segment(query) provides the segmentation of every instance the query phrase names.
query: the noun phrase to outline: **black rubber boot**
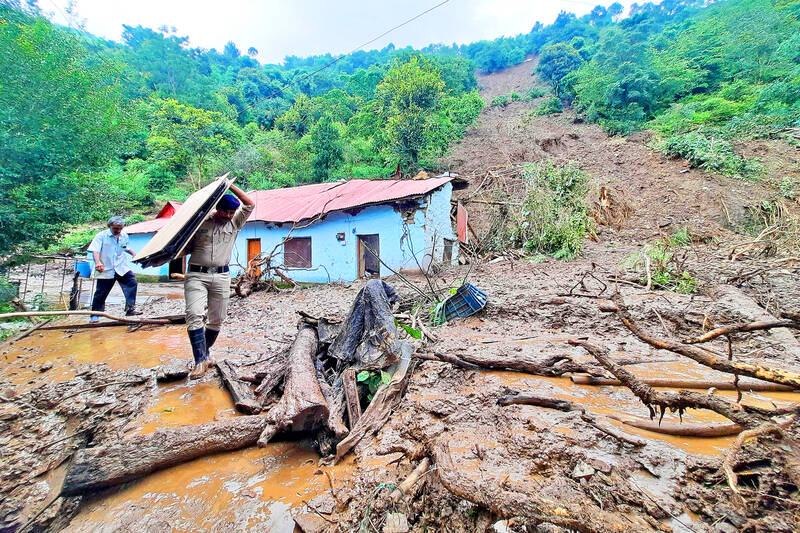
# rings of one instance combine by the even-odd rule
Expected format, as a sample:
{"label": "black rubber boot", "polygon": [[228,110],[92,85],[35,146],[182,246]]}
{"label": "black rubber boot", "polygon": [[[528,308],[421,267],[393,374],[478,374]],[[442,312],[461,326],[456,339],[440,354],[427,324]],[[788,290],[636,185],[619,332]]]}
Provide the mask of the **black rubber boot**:
{"label": "black rubber boot", "polygon": [[189,337],[195,362],[196,365],[204,361],[208,355],[208,351],[206,347],[206,337],[204,331],[204,327],[192,330],[187,330]]}
{"label": "black rubber boot", "polygon": [[210,349],[214,344],[219,334],[219,330],[209,329],[211,328],[205,328],[205,341],[207,356],[209,359],[213,359],[210,355]]}

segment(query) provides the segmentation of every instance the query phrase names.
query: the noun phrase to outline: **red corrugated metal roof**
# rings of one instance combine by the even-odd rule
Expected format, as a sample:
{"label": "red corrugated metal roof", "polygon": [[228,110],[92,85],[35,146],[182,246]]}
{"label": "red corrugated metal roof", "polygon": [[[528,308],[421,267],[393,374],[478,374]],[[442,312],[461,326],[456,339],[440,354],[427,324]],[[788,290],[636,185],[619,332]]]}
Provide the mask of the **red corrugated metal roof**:
{"label": "red corrugated metal roof", "polygon": [[[252,191],[248,193],[257,205],[247,221],[260,221],[280,223],[297,222],[325,213],[384,203],[390,201],[413,197],[422,196],[451,181],[453,177],[441,177],[421,180],[371,180],[361,179],[269,190]],[[167,223],[170,217],[161,217],[128,226],[124,230],[129,234],[154,233]],[[179,206],[177,202],[169,202],[174,205]]]}
{"label": "red corrugated metal roof", "polygon": [[167,223],[171,217],[162,217],[130,225],[125,227],[124,231],[129,234],[153,233],[157,231]]}
{"label": "red corrugated metal roof", "polygon": [[451,181],[452,177],[443,177],[420,180],[371,180],[359,179],[340,182],[317,184],[280,189],[256,191],[248,193],[254,200],[256,207],[248,220],[282,223],[303,221],[318,215],[337,211],[378,204],[400,199],[421,196]]}

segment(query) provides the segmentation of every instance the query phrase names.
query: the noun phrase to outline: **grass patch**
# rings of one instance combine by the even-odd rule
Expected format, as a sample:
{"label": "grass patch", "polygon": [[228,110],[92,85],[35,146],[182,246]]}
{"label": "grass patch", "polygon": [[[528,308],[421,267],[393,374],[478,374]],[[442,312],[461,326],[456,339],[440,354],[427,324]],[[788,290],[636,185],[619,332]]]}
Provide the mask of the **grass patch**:
{"label": "grass patch", "polygon": [[533,255],[547,255],[566,260],[574,258],[581,248],[590,224],[585,203],[585,197],[588,191],[589,176],[571,165],[560,167],[547,160],[526,166],[525,177],[525,196],[521,202],[508,201],[500,207],[489,234],[488,243],[493,249],[520,248]]}
{"label": "grass patch", "polygon": [[692,167],[700,168],[707,171],[714,171],[727,176],[747,181],[757,181],[763,169],[757,160],[744,158],[735,153],[729,141],[714,136],[708,137],[702,133],[696,131],[667,137],[662,143],[661,150],[665,155],[672,157],[680,157],[686,159]]}
{"label": "grass patch", "polygon": [[556,96],[551,96],[536,107],[533,112],[536,115],[548,115],[562,112],[563,110],[561,99]]}
{"label": "grass patch", "polygon": [[527,100],[531,100],[539,98],[546,96],[550,94],[550,90],[546,88],[537,86],[533,86],[527,91],[525,96]]}
{"label": "grass patch", "polygon": [[650,285],[652,288],[685,294],[697,293],[698,283],[685,267],[689,250],[685,249],[691,244],[691,236],[685,227],[670,236],[644,246],[641,251],[626,259],[626,267],[634,269],[640,276],[640,284],[645,285]]}

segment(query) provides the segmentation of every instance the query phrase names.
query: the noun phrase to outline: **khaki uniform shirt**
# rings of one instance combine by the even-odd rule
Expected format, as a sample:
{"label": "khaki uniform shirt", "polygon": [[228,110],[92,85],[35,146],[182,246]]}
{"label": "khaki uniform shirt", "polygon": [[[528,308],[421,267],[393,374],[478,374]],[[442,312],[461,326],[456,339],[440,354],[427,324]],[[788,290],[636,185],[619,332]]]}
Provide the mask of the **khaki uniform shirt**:
{"label": "khaki uniform shirt", "polygon": [[254,207],[242,204],[231,220],[222,224],[218,224],[212,219],[213,213],[202,223],[186,248],[186,253],[190,254],[189,264],[212,267],[219,267],[229,265],[233,248],[237,235],[248,219]]}

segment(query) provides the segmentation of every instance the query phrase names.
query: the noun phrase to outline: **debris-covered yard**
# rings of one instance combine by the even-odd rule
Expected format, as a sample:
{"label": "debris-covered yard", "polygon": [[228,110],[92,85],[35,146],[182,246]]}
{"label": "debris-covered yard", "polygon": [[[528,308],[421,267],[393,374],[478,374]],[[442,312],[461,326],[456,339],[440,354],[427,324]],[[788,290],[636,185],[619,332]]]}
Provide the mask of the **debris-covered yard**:
{"label": "debris-covered yard", "polygon": [[[800,370],[798,258],[791,244],[797,222],[797,203],[773,201],[770,214],[756,210],[772,197],[769,187],[705,174],[658,155],[641,139],[615,139],[566,115],[531,116],[533,102],[513,102],[505,108],[489,108],[450,159],[471,185],[460,194],[482,236],[500,216],[496,202],[523,203],[510,183],[523,177],[522,162],[545,158],[574,163],[591,177],[586,196],[593,227],[576,259],[561,261],[512,249],[481,251],[466,265],[444,268],[431,275],[391,276],[381,282],[321,285],[233,298],[228,320],[214,352],[221,364],[197,383],[184,380],[191,354],[181,325],[42,330],[2,350],[0,372],[0,530],[134,531],[215,530],[413,532],[434,531],[797,531],[800,527]],[[488,303],[479,313],[434,327],[428,320],[431,290],[444,294],[466,281],[486,292]],[[530,63],[482,81],[487,96],[530,85]],[[181,314],[182,300],[165,295],[149,302],[148,316]],[[772,166],[778,156],[765,144],[765,158]]]}

